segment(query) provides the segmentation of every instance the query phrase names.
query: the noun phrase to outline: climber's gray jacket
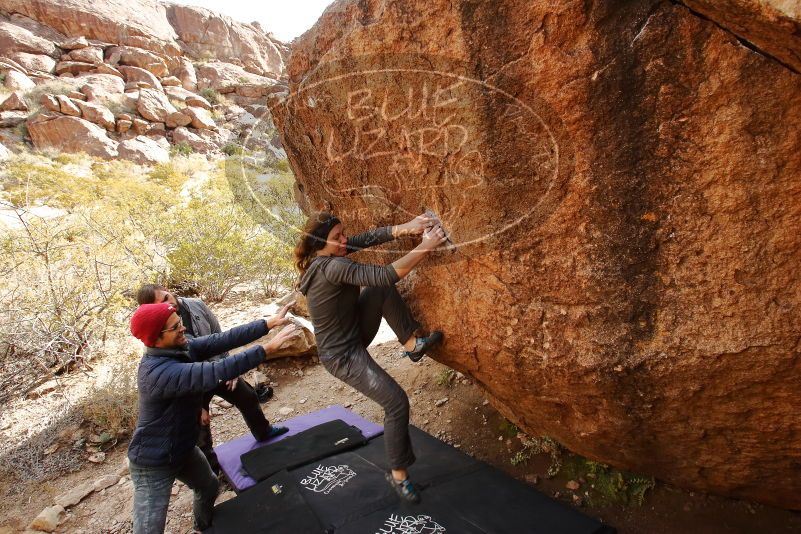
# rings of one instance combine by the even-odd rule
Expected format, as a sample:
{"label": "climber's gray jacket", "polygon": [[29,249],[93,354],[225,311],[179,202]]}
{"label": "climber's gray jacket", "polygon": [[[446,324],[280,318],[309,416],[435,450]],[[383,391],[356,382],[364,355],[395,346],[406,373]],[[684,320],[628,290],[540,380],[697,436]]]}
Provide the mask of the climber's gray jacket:
{"label": "climber's gray jacket", "polygon": [[220,381],[230,380],[257,366],[266,357],[262,346],[254,346],[240,353],[216,362],[203,361],[211,357],[250,343],[267,334],[268,329],[264,320],[258,320],[223,332],[189,339],[187,346],[174,349],[146,348],[138,370],[139,415],[136,428],[128,449],[128,459],[136,465],[149,467],[172,466],[180,464],[194,447],[198,439],[199,423],[203,392],[214,389]]}
{"label": "climber's gray jacket", "polygon": [[[346,257],[319,256],[314,258],[301,279],[299,289],[307,298],[309,312],[315,328],[315,335],[321,359],[344,353],[348,348],[361,343],[361,339],[356,311],[361,286],[385,287],[393,285],[399,281],[399,277],[391,263],[383,266],[357,263]],[[346,245],[348,253],[393,240],[391,227],[382,227],[349,238]]]}

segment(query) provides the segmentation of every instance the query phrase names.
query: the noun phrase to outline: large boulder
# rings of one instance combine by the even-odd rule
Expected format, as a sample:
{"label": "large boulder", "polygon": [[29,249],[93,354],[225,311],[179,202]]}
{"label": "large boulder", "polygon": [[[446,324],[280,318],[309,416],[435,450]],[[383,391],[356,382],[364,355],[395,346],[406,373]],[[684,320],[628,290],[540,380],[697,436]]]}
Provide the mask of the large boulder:
{"label": "large boulder", "polygon": [[109,131],[115,131],[116,125],[114,114],[106,107],[100,104],[93,102],[86,102],[78,100],[74,100],[74,102],[80,110],[83,118],[95,124],[97,124]]}
{"label": "large boulder", "polygon": [[142,82],[153,89],[157,89],[160,91],[164,91],[157,77],[153,75],[150,71],[138,67],[121,65],[117,68],[125,76],[125,81],[130,84],[136,84]]}
{"label": "large boulder", "polygon": [[191,91],[197,90],[197,77],[195,68],[190,60],[182,56],[178,61],[179,64],[175,74],[181,81],[184,89]]}
{"label": "large boulder", "polygon": [[679,0],[685,5],[710,19],[750,43],[764,53],[780,61],[797,72],[801,74],[801,2],[794,0]]}
{"label": "large boulder", "polygon": [[104,62],[104,56],[102,48],[91,46],[87,46],[87,47],[76,49],[67,54],[67,60],[89,63],[96,65]]}
{"label": "large boulder", "polygon": [[[58,57],[60,51],[52,41],[48,40],[25,28],[11,22],[3,17],[0,17],[0,53],[7,55],[16,52],[23,52],[35,54],[41,54],[53,57]],[[0,9],[2,9],[2,1],[0,1]]]}
{"label": "large boulder", "polygon": [[216,125],[214,120],[208,111],[202,108],[189,106],[182,110],[182,113],[190,118],[192,127],[199,130],[204,129],[215,129]]}
{"label": "large boulder", "polygon": [[165,122],[168,116],[178,111],[170,102],[167,96],[162,92],[151,89],[142,89],[139,93],[139,97],[137,105],[137,110],[144,118],[154,122]]}
{"label": "large boulder", "polygon": [[51,148],[70,153],[83,152],[89,155],[110,159],[118,156],[118,143],[108,137],[104,129],[82,118],[66,116],[45,116],[39,115],[28,120],[27,127],[34,146],[39,149]]}
{"label": "large boulder", "polygon": [[176,127],[172,134],[172,139],[175,144],[184,143],[191,147],[194,151],[205,154],[217,151],[220,147],[209,139],[203,136],[199,135],[199,132],[195,131],[194,132],[185,127]]}
{"label": "large boulder", "polygon": [[174,56],[180,54],[180,48],[175,41],[177,36],[167,20],[165,6],[157,0],[105,0],[101,2],[90,0],[0,0],[0,11],[22,14],[50,27],[69,37],[84,37],[112,43],[134,46]]}
{"label": "large boulder", "polygon": [[173,3],[168,5],[167,10],[169,19],[184,46],[184,50],[191,56],[198,57],[210,56],[219,60],[239,64],[250,72],[278,77],[284,72],[284,61],[280,49],[273,40],[257,27],[235,21],[230,18],[199,7]]}
{"label": "large boulder", "polygon": [[8,58],[14,61],[28,71],[34,71],[50,73],[55,73],[56,60],[48,55],[23,52],[14,52],[9,54]]}
{"label": "large boulder", "polygon": [[19,92],[13,92],[6,98],[0,104],[0,111],[28,111],[28,105],[24,100]]}
{"label": "large boulder", "polygon": [[99,73],[80,74],[77,79],[77,83],[80,84],[80,91],[86,95],[87,99],[98,98],[107,98],[111,96],[123,94],[125,87],[125,83],[122,78],[111,74]]}
{"label": "large boulder", "polygon": [[121,141],[118,148],[119,153],[119,157],[144,165],[150,165],[168,162],[170,158],[169,151],[169,144],[165,141],[161,143],[147,136],[137,136],[137,137]]}
{"label": "large boulder", "polygon": [[[422,324],[445,331],[445,344],[433,357],[475,378],[503,414],[531,435],[550,435],[572,450],[599,461],[661,478],[679,485],[801,510],[801,412],[797,404],[801,377],[801,145],[797,117],[801,116],[801,77],[785,65],[744,45],[737,37],[679,4],[654,0],[624,2],[413,0],[363,2],[347,0],[332,4],[314,28],[294,42],[289,66],[290,94],[272,107],[297,181],[297,196],[307,211],[327,207],[343,215],[352,234],[374,225],[399,223],[429,207],[440,215],[456,248],[433,255],[400,286]],[[385,264],[412,245],[402,241],[361,259]]]}
{"label": "large boulder", "polygon": [[5,75],[4,86],[11,91],[17,91],[26,92],[34,88],[36,85],[30,77],[16,70],[9,70]]}
{"label": "large boulder", "polygon": [[105,53],[108,63],[115,65],[119,64],[132,66],[147,70],[157,77],[163,77],[168,75],[168,67],[165,59],[154,53],[140,48],[127,46],[110,47]]}
{"label": "large boulder", "polygon": [[240,66],[230,63],[218,61],[211,61],[197,66],[197,87],[200,89],[212,88],[220,93],[227,93],[234,92],[239,85],[246,84],[251,84],[270,85],[274,83],[272,79],[248,72]]}

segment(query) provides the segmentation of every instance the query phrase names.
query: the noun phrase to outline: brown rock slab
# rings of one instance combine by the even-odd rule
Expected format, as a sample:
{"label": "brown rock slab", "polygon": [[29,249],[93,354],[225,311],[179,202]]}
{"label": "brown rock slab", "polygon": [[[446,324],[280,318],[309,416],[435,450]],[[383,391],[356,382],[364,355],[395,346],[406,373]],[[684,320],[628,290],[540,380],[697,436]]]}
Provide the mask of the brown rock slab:
{"label": "brown rock slab", "polygon": [[296,290],[288,293],[275,302],[280,307],[281,307],[295,300],[295,303],[289,312],[307,318],[309,317],[307,301],[305,295]]}
{"label": "brown rock slab", "polygon": [[68,60],[89,63],[96,65],[104,62],[102,49],[98,47],[88,47],[75,50],[67,54]]}
{"label": "brown rock slab", "polygon": [[148,120],[155,122],[165,122],[168,116],[178,111],[170,102],[168,98],[163,92],[152,89],[142,89],[139,93],[139,98],[137,104],[137,110],[141,116]]}
{"label": "brown rock slab", "polygon": [[105,63],[102,63],[96,66],[95,72],[99,74],[107,74],[119,77],[119,78],[124,79],[123,74],[117,69]]}
{"label": "brown rock slab", "polygon": [[110,474],[102,477],[94,481],[93,486],[92,484],[93,491],[101,491],[118,483],[121,477],[116,474]]}
{"label": "brown rock slab", "polygon": [[83,118],[91,122],[99,125],[110,131],[114,131],[116,127],[116,123],[114,115],[108,108],[98,103],[75,101],[75,103],[80,110]]}
{"label": "brown rock slab", "polygon": [[4,86],[11,91],[20,91],[25,92],[35,88],[36,84],[27,75],[15,70],[11,70],[6,73],[4,82]]}
{"label": "brown rock slab", "polygon": [[774,0],[680,0],[684,4],[750,43],[764,53],[778,60],[796,72],[801,74],[801,3],[796,1]]}
{"label": "brown rock slab", "polygon": [[39,101],[41,105],[45,107],[48,111],[60,112],[60,105],[58,99],[54,95],[46,94],[42,94]]}
{"label": "brown rock slab", "polygon": [[68,50],[76,50],[84,48],[89,47],[89,43],[85,36],[78,36],[67,39],[59,44],[60,48]]}
{"label": "brown rock slab", "polygon": [[[680,486],[801,510],[801,477],[793,476],[801,462],[801,412],[798,407],[801,318],[801,180],[801,144],[796,117],[801,116],[801,78],[796,71],[742,44],[738,37],[680,5],[667,2],[491,2],[399,0],[389,9],[348,0],[327,11],[314,28],[292,43],[289,96],[274,103],[273,114],[297,178],[299,202],[309,211],[325,207],[349,216],[346,226],[352,234],[377,225],[399,223],[428,206],[439,214],[458,249],[432,254],[401,287],[419,322],[445,331],[445,344],[430,355],[476,380],[503,414],[530,435],[547,435],[586,457],[635,472],[647,473]],[[361,261],[384,264],[398,256],[383,252],[367,252]],[[517,319],[512,337],[504,329]]]}
{"label": "brown rock slab", "polygon": [[24,100],[19,92],[12,92],[7,98],[0,103],[0,111],[28,111],[28,106]]}
{"label": "brown rock slab", "polygon": [[133,84],[145,83],[151,88],[162,91],[162,87],[157,77],[147,70],[139,67],[124,65],[119,65],[118,70],[124,75],[126,83]]}
{"label": "brown rock slab", "polygon": [[138,118],[134,118],[132,122],[132,126],[134,131],[138,133],[145,133],[149,127],[150,123],[144,120]]}
{"label": "brown rock slab", "polygon": [[55,68],[55,73],[58,75],[62,75],[66,73],[76,75],[81,73],[95,71],[96,65],[92,63],[83,62],[77,61],[67,60],[65,61],[60,61]]}
{"label": "brown rock slab", "polygon": [[210,56],[225,61],[238,62],[248,71],[260,74],[280,75],[284,69],[284,58],[278,43],[264,32],[250,24],[244,24],[203,8],[177,4],[169,4],[167,8],[170,22],[178,35],[188,55],[194,57]]}
{"label": "brown rock slab", "polygon": [[2,111],[0,114],[0,128],[5,128],[14,127],[26,121],[28,113],[23,111]]}
{"label": "brown rock slab", "polygon": [[65,510],[62,506],[57,505],[43,509],[31,523],[28,528],[35,531],[46,532],[54,532],[58,526],[61,520],[61,517]]}
{"label": "brown rock slab", "polygon": [[53,57],[58,57],[59,52],[54,43],[27,28],[12,23],[6,19],[0,19],[0,50],[4,56],[16,52],[25,52],[35,54],[41,54]]}
{"label": "brown rock slab", "polygon": [[68,508],[74,506],[80,502],[94,491],[92,483],[85,483],[71,489],[55,498],[55,504],[64,508]]}
{"label": "brown rock slab", "polygon": [[59,108],[60,112],[66,115],[72,116],[76,116],[76,117],[81,115],[81,111],[74,100],[69,97],[65,95],[56,95],[55,97],[59,104]]}
{"label": "brown rock slab", "polygon": [[83,152],[93,156],[109,159],[117,156],[117,142],[109,138],[104,129],[88,121],[77,117],[63,116],[55,117],[37,117],[32,120],[28,120],[27,127],[33,143],[36,148],[53,148],[71,153]]}
{"label": "brown rock slab", "polygon": [[139,47],[174,56],[180,52],[180,48],[175,41],[176,35],[167,18],[164,5],[156,0],[113,0],[101,3],[91,2],[77,2],[73,0],[3,0],[3,10],[10,12],[19,13],[50,27],[65,35],[84,36],[88,41],[93,40]]}
{"label": "brown rock slab", "polygon": [[133,124],[131,120],[125,120],[119,119],[121,120],[117,120],[116,127],[118,133],[124,133],[131,129],[131,128]]}
{"label": "brown rock slab", "polygon": [[182,113],[189,117],[191,121],[191,126],[197,129],[216,129],[216,124],[207,109],[189,106],[182,111]]}
{"label": "brown rock slab", "polygon": [[183,88],[189,91],[197,91],[197,78],[196,71],[193,64],[186,57],[181,57],[179,60],[179,66],[175,74],[180,79]]}
{"label": "brown rock slab", "polygon": [[181,80],[174,76],[168,76],[161,79],[160,82],[163,88],[170,87],[179,87],[182,85]]}
{"label": "brown rock slab", "polygon": [[44,54],[36,54],[25,52],[17,52],[9,54],[9,58],[27,71],[32,72],[39,71],[37,72],[51,73],[55,73],[56,60],[49,56]]}
{"label": "brown rock slab", "polygon": [[185,127],[178,127],[173,132],[173,142],[176,144],[184,142],[193,148],[193,150],[199,153],[208,153],[216,151],[218,147],[215,143],[201,136]]}
{"label": "brown rock slab", "polygon": [[192,121],[191,117],[179,111],[170,114],[166,119],[165,123],[167,128],[176,128],[182,126],[188,126]]}
{"label": "brown rock slab", "polygon": [[272,80],[269,78],[248,72],[240,66],[229,63],[218,61],[213,61],[196,66],[198,80],[197,85],[199,89],[211,88],[221,93],[230,93],[235,91],[237,86],[244,84],[270,84]]}
{"label": "brown rock slab", "polygon": [[[311,331],[304,327],[300,327],[295,334],[288,339],[281,347],[278,351],[268,354],[266,358],[271,359],[292,356],[313,356],[317,355],[317,347],[314,335]],[[274,337],[282,328],[277,328],[273,330],[264,338],[265,342]]]}

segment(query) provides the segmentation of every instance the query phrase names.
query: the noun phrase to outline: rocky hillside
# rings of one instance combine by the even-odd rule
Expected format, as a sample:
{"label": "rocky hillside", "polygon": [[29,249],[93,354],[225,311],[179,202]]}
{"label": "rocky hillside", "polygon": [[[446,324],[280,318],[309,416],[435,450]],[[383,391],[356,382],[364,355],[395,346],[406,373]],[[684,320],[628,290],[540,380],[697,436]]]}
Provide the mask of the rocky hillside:
{"label": "rocky hillside", "polygon": [[65,152],[83,152],[103,158],[123,158],[146,164],[167,160],[171,146],[209,154],[243,142],[256,122],[270,115],[265,104],[270,95],[283,91],[284,62],[289,49],[255,24],[244,24],[204,9],[149,0],[111,0],[100,2],[81,0],[0,0],[0,76],[4,89],[0,94],[0,159],[29,144],[38,149],[49,148]]}
{"label": "rocky hillside", "polygon": [[[474,377],[504,414],[531,435],[549,435],[581,455],[689,487],[801,510],[801,412],[798,408],[798,385],[801,381],[801,88],[798,2],[778,0],[685,1],[633,0],[613,2],[500,0],[496,2],[433,0],[348,0],[332,4],[313,29],[294,43],[288,65],[289,95],[272,109],[306,209],[333,208],[355,233],[373,224],[395,223],[428,207],[440,213],[457,248],[428,261],[403,285],[422,322],[445,331],[446,344],[434,357]],[[389,251],[371,258],[386,262],[401,252]]]}

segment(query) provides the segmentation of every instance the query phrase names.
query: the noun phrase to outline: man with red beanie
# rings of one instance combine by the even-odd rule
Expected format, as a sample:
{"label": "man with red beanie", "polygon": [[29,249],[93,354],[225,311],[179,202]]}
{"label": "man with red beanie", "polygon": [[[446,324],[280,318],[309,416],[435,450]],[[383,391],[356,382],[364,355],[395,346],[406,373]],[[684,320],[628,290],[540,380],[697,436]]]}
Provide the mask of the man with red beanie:
{"label": "man with red beanie", "polygon": [[200,428],[200,416],[203,393],[216,388],[219,382],[233,379],[253,368],[266,359],[266,355],[279,349],[283,343],[297,331],[295,324],[289,324],[267,343],[255,346],[217,362],[206,362],[208,358],[248,344],[266,335],[270,329],[288,323],[284,311],[265,320],[259,320],[216,334],[188,339],[184,335],[185,329],[175,307],[168,303],[140,305],[130,322],[131,333],[145,344],[146,350],[138,368],[139,416],[128,451],[131,477],[134,487],[133,532],[137,534],[163,534],[173,481],[177,478],[194,490],[194,529],[206,530],[211,524],[214,503],[219,489],[219,483],[203,454],[196,445]]}

